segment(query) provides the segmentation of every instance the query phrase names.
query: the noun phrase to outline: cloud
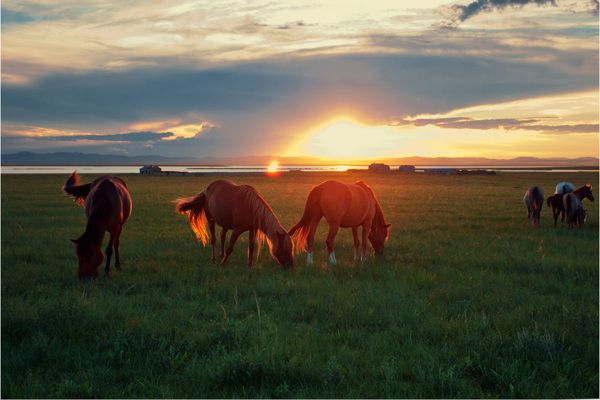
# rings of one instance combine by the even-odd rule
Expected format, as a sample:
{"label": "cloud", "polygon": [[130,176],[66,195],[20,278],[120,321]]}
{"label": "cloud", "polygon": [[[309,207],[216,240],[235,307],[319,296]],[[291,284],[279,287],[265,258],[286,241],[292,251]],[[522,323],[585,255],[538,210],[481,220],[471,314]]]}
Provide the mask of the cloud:
{"label": "cloud", "polygon": [[161,133],[149,132],[129,132],[131,133],[113,134],[89,134],[85,135],[81,134],[76,135],[44,136],[39,136],[37,140],[66,141],[78,141],[82,140],[93,141],[106,141],[129,142],[151,142],[164,139],[165,138],[172,138],[176,136],[170,132]]}
{"label": "cloud", "polygon": [[548,4],[556,6],[556,0],[478,0],[466,5],[468,6],[459,5],[453,6],[460,11],[458,19],[462,22],[481,12],[488,11],[494,9],[503,9],[509,6],[524,6],[528,4],[535,4],[539,6]]}
{"label": "cloud", "polygon": [[408,118],[397,121],[391,125],[398,126],[410,125],[420,127],[429,125],[444,129],[470,129],[474,130],[525,131],[532,131],[546,134],[551,133],[569,134],[572,133],[594,133],[599,131],[599,124],[567,124],[555,125],[541,124],[539,123],[550,118],[504,118],[480,119],[469,117],[452,117],[448,118]]}
{"label": "cloud", "polygon": [[548,6],[558,7],[559,6],[568,12],[574,12],[573,6],[578,9],[583,9],[597,16],[599,7],[598,0],[587,0],[588,5],[584,5],[577,3],[564,3],[559,0],[477,0],[465,5],[454,5],[450,7],[457,14],[449,19],[450,20],[440,25],[443,28],[455,28],[461,23],[483,12],[489,12],[493,10],[503,10],[509,7],[523,7],[527,5]]}
{"label": "cloud", "polygon": [[31,15],[23,12],[10,10],[11,9],[1,8],[2,22],[3,26],[14,24],[26,24],[37,20]]}

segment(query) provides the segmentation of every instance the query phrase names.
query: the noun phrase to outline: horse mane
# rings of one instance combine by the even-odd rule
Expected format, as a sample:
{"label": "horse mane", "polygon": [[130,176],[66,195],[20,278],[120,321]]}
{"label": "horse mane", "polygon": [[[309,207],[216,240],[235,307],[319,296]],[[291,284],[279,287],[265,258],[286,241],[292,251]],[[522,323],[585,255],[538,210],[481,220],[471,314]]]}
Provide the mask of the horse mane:
{"label": "horse mane", "polygon": [[588,194],[593,197],[591,190],[592,190],[592,185],[588,184],[585,185],[573,191],[572,193],[576,194],[579,198],[581,195],[581,201],[585,196],[586,198]]}
{"label": "horse mane", "polygon": [[260,253],[262,244],[266,239],[271,255],[273,255],[273,243],[270,237],[276,237],[277,232],[281,230],[285,231],[277,218],[271,208],[255,189],[255,188],[249,185],[239,185],[239,189],[244,195],[245,202],[251,210],[254,217],[254,224],[257,229],[256,240],[258,244],[257,253],[257,258]]}
{"label": "horse mane", "polygon": [[366,189],[370,194],[374,200],[375,212],[374,218],[372,224],[372,228],[376,228],[388,225],[387,224],[383,212],[373,190],[367,185],[366,185],[364,181],[359,181],[355,183]]}

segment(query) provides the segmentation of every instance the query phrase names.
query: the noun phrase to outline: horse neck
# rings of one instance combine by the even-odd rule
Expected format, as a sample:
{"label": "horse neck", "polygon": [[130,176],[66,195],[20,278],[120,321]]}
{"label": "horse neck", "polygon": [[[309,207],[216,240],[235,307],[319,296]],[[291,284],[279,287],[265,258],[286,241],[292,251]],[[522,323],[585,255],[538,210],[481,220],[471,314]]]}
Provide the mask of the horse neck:
{"label": "horse neck", "polygon": [[83,236],[91,243],[101,244],[104,237],[105,231],[103,225],[98,222],[96,218],[93,218],[93,214],[88,220],[85,232]]}
{"label": "horse neck", "polygon": [[375,213],[372,224],[372,228],[375,228],[386,225],[385,216],[384,218],[383,212],[379,203],[372,189],[369,187],[365,185],[368,189],[374,205],[375,209]]}
{"label": "horse neck", "polygon": [[385,218],[383,214],[383,212],[379,204],[375,198],[375,215],[374,217],[372,226],[375,227],[385,226],[386,224]]}
{"label": "horse neck", "polygon": [[586,187],[582,187],[572,192],[574,195],[578,197],[581,201],[585,198],[587,194]]}
{"label": "horse neck", "polygon": [[264,200],[263,198],[254,191],[248,190],[246,200],[253,214],[255,227],[266,235],[269,240],[274,241],[275,238],[278,231],[285,231],[270,207]]}
{"label": "horse neck", "polygon": [[277,232],[285,231],[284,229],[268,204],[261,199],[262,204],[257,208],[257,215],[255,215],[255,221],[257,229],[261,230],[267,237],[270,240],[274,243],[276,238]]}

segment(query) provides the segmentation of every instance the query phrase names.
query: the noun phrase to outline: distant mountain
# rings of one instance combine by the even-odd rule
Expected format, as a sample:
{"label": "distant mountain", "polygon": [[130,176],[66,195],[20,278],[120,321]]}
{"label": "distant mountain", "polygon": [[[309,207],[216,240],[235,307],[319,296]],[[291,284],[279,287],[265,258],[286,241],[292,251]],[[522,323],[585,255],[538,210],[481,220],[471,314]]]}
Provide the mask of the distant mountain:
{"label": "distant mountain", "polygon": [[102,155],[104,154],[72,152],[36,153],[25,151],[14,154],[2,154],[1,159],[1,165],[150,165],[162,164],[164,165],[197,163],[195,159],[168,157],[154,155],[144,156]]}
{"label": "distant mountain", "polygon": [[472,157],[415,157],[367,159],[358,160],[354,159],[310,157],[305,156],[297,157],[256,156],[230,157],[205,157],[201,158],[179,157],[168,157],[155,155],[139,156],[107,155],[90,153],[68,152],[44,153],[35,153],[26,151],[14,154],[5,154],[1,156],[1,165],[269,165],[274,159],[284,165],[367,165],[373,162],[381,162],[390,165],[443,166],[485,166],[562,167],[599,167],[599,159],[594,157],[568,158],[547,158],[521,157],[510,159],[495,159]]}

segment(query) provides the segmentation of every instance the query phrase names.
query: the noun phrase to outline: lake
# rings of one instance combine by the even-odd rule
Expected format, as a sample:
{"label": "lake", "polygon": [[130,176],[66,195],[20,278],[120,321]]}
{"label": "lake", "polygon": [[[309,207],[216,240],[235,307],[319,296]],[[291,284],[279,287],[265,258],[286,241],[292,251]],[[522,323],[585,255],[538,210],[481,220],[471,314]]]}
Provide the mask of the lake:
{"label": "lake", "polygon": [[[69,174],[76,170],[82,174],[137,174],[142,166],[130,165],[88,165],[84,166],[78,165],[9,165],[11,166],[1,166],[1,174]],[[186,166],[177,165],[173,166],[161,166],[162,171],[179,171],[189,173],[214,174],[257,173],[267,173],[269,166],[249,165],[230,165],[216,166],[212,165],[202,166]],[[501,172],[598,172],[598,169],[564,168],[513,166],[416,166],[417,171],[433,168],[453,168],[474,170],[478,169],[493,170]],[[277,168],[279,172],[299,171],[308,172],[342,172],[350,169],[367,170],[369,166],[339,165],[282,165]],[[398,170],[399,165],[390,165],[391,170]]]}

